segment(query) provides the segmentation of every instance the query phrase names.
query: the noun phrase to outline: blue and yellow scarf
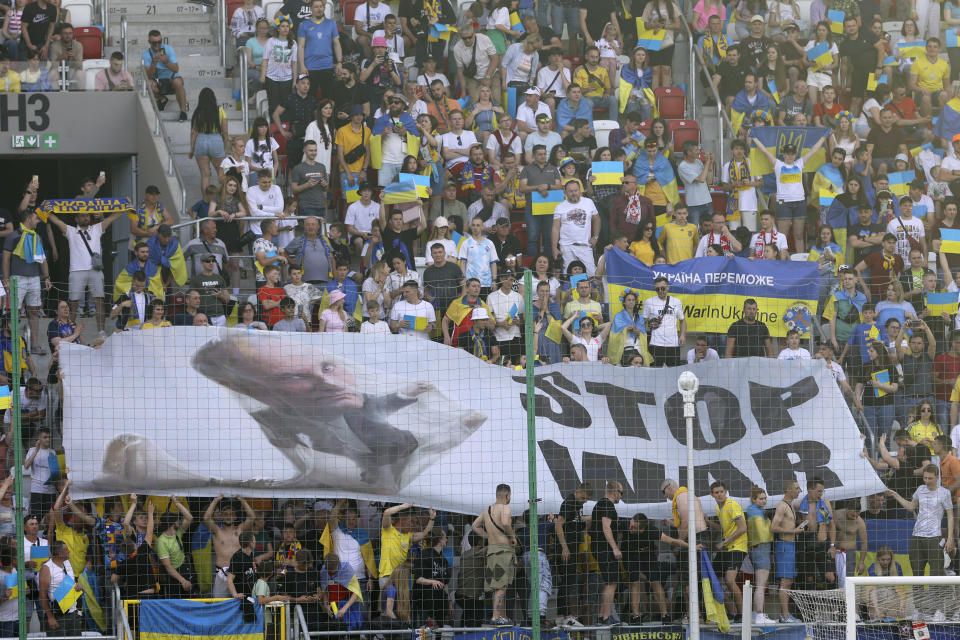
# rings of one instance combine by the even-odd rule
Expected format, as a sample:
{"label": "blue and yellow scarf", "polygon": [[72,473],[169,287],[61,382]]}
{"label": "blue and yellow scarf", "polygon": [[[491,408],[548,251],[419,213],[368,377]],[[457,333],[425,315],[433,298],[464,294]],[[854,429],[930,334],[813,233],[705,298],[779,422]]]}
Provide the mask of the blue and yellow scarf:
{"label": "blue and yellow scarf", "polygon": [[21,223],[20,228],[21,235],[13,253],[29,264],[40,264],[44,263],[46,259],[42,244],[37,235],[35,230],[28,228]]}

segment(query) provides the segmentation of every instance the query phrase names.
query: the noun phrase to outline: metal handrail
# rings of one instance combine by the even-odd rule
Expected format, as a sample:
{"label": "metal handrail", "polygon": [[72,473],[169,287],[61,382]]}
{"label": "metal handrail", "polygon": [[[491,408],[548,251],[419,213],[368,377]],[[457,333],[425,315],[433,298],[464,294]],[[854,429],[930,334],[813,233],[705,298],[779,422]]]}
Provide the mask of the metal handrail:
{"label": "metal handrail", "polygon": [[114,592],[115,614],[122,624],[124,633],[126,634],[124,640],[134,640],[135,636],[133,634],[129,625],[129,621],[127,617],[126,611],[122,604],[122,599],[118,585],[114,585]]}
{"label": "metal handrail", "polygon": [[688,46],[688,84],[687,93],[689,97],[687,101],[689,107],[691,119],[696,120],[696,115],[697,98],[695,57],[694,53],[695,47],[695,42],[691,28],[685,15],[682,12],[679,17],[687,36]]}
{"label": "metal handrail", "polygon": [[148,99],[153,111],[154,121],[154,136],[162,138],[167,154],[167,176],[175,177],[180,189],[180,214],[186,216],[188,211],[186,187],[182,176],[174,160],[174,153],[170,139],[163,124],[155,97],[150,89],[150,82],[146,75],[144,66],[140,64],[139,73],[142,79],[141,88],[141,94]]}
{"label": "metal handrail", "polygon": [[708,82],[712,96],[717,106],[718,134],[718,143],[717,159],[718,167],[722,168],[724,165],[724,153],[725,149],[724,140],[724,126],[728,126],[731,140],[736,136],[730,118],[723,108],[723,104],[715,86],[712,81],[702,53],[699,49],[695,49],[695,53],[700,64],[700,68]]}
{"label": "metal handrail", "polygon": [[109,23],[108,0],[100,0],[100,9],[103,37],[105,42],[109,42]]}
{"label": "metal handrail", "polygon": [[120,26],[121,30],[121,48],[124,58],[124,62],[125,68],[128,68],[129,61],[128,54],[128,26],[126,14],[122,14]]}
{"label": "metal handrail", "polygon": [[241,115],[244,131],[248,131],[250,126],[249,119],[249,109],[248,98],[249,100],[248,75],[249,72],[245,53],[249,50],[245,46],[237,47],[237,64],[240,70],[240,81]]}
{"label": "metal handrail", "polygon": [[227,68],[227,31],[226,4],[226,0],[218,0],[217,5],[217,19],[218,43],[221,67]]}

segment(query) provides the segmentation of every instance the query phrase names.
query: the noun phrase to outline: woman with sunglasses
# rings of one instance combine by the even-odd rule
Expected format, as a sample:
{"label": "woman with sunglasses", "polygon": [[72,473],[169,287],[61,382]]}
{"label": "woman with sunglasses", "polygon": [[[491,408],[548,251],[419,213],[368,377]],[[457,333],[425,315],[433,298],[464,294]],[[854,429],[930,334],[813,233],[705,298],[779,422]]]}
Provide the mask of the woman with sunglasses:
{"label": "woman with sunglasses", "polygon": [[[604,323],[598,327],[592,315],[572,314],[561,326],[563,334],[571,346],[580,345],[586,349],[588,361],[595,362],[600,360],[600,350],[610,331],[611,323]],[[568,327],[579,319],[579,328],[576,334],[572,333]],[[595,334],[596,329],[600,329],[599,333]]]}
{"label": "woman with sunglasses", "polygon": [[938,436],[943,435],[943,431],[936,421],[933,406],[930,402],[924,401],[915,407],[910,413],[913,420],[908,420],[909,424],[908,431],[912,439],[919,444],[927,447],[932,455],[934,454],[933,445],[934,439]]}
{"label": "woman with sunglasses", "polygon": [[643,220],[638,227],[634,241],[630,244],[629,249],[630,253],[636,258],[648,266],[652,266],[656,258],[662,254],[655,233],[655,223],[651,220]]}

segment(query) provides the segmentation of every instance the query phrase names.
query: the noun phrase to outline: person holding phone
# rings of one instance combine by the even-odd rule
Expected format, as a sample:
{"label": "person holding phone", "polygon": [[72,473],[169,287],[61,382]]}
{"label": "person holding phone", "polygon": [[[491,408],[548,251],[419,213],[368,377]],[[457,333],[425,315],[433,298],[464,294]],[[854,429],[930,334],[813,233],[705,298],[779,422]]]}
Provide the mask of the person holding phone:
{"label": "person holding phone", "polygon": [[179,66],[176,53],[172,46],[163,42],[162,34],[159,30],[153,29],[148,34],[148,40],[149,48],[141,54],[141,60],[146,75],[150,82],[151,89],[157,102],[158,109],[162,111],[169,102],[168,95],[175,95],[180,111],[178,120],[184,122],[188,120],[186,94],[183,80],[179,73]]}

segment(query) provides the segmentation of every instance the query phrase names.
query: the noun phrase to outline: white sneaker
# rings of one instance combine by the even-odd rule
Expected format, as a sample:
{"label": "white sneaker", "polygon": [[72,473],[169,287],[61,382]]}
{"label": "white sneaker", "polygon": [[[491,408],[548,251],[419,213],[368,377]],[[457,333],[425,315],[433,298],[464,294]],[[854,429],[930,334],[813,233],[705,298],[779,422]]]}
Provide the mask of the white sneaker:
{"label": "white sneaker", "polygon": [[754,614],[754,618],[753,622],[757,625],[772,625],[777,624],[776,621],[770,618],[763,613],[759,612]]}
{"label": "white sneaker", "polygon": [[566,619],[566,625],[575,627],[579,626],[580,627],[585,626],[573,616],[568,616]]}

